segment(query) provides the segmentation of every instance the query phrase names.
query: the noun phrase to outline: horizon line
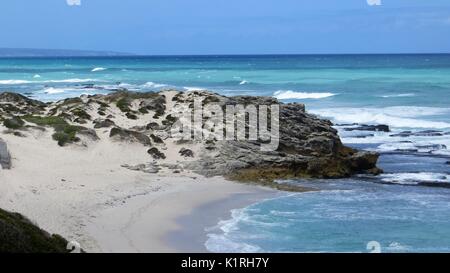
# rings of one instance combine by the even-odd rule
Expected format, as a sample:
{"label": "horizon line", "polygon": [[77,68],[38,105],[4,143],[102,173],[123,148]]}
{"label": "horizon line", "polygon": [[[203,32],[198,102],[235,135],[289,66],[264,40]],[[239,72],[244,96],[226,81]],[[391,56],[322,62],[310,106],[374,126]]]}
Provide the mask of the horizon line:
{"label": "horizon line", "polygon": [[[247,53],[229,54],[225,53],[215,54],[143,54],[123,53],[123,55],[119,52],[113,52],[119,54],[105,55],[50,55],[46,56],[42,55],[31,56],[33,55],[2,56],[0,53],[0,59],[13,58],[60,58],[58,57],[67,58],[120,58],[147,57],[232,57],[237,56],[235,57],[243,56],[241,57],[250,56],[345,56],[384,55],[450,55],[450,52],[415,52],[393,53]],[[105,51],[95,51],[101,53]],[[106,51],[111,53],[111,51]]]}

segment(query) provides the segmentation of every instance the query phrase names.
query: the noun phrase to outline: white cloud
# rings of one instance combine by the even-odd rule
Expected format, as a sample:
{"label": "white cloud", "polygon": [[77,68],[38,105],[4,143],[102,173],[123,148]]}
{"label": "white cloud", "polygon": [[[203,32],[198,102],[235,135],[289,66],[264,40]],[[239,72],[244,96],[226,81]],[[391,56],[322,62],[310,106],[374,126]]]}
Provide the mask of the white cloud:
{"label": "white cloud", "polygon": [[66,0],[67,4],[70,6],[80,6],[81,4],[81,0]]}
{"label": "white cloud", "polygon": [[371,6],[380,6],[382,4],[381,1],[382,0],[367,0],[367,4]]}

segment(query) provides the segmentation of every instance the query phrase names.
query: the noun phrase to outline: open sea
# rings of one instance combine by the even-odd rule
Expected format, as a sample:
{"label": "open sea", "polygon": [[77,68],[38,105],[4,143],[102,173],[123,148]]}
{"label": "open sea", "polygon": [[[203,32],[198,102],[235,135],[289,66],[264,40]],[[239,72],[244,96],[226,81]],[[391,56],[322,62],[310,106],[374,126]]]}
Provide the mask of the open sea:
{"label": "open sea", "polygon": [[[353,147],[381,152],[380,165],[386,172],[378,177],[362,176],[338,180],[310,180],[280,181],[280,183],[296,183],[321,189],[316,192],[289,194],[232,211],[232,217],[207,228],[208,238],[204,245],[212,252],[368,252],[368,242],[382,252],[450,252],[450,55],[335,55],[215,56],[129,57],[96,58],[0,58],[0,91],[13,91],[39,100],[50,101],[87,94],[107,93],[120,87],[135,91],[156,91],[168,88],[183,90],[206,89],[225,95],[256,95],[273,96],[284,102],[303,102],[309,112],[333,120],[344,143]],[[355,129],[361,124],[390,126],[390,133]]]}

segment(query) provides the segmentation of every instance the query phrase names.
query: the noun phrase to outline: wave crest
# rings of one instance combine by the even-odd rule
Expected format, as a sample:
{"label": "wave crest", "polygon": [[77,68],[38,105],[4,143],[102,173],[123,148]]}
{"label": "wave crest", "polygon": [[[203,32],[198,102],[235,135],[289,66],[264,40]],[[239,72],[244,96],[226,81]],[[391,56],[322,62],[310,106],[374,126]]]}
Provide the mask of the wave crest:
{"label": "wave crest", "polygon": [[446,115],[450,113],[450,108],[419,107],[411,106],[393,106],[395,107],[377,108],[344,108],[322,109],[310,110],[312,113],[323,117],[332,119],[336,123],[347,123],[370,124],[385,124],[392,127],[405,128],[436,128],[441,129],[446,128],[450,128],[450,123],[438,121],[434,121],[422,119],[417,119],[429,116]]}
{"label": "wave crest", "polygon": [[334,96],[337,94],[327,92],[323,93],[317,92],[297,92],[290,90],[279,90],[274,93],[273,96],[274,97],[280,100],[291,99],[320,99]]}
{"label": "wave crest", "polygon": [[93,69],[92,68],[91,72],[97,72],[107,70],[107,68],[101,67],[97,67]]}

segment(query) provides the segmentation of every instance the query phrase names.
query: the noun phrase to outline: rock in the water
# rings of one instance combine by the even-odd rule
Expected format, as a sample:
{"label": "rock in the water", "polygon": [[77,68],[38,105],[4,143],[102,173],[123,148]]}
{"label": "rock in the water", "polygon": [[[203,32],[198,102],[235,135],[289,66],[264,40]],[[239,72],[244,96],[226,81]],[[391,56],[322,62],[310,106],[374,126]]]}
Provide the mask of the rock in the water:
{"label": "rock in the water", "polygon": [[444,164],[450,165],[450,161],[448,161]]}
{"label": "rock in the water", "polygon": [[151,141],[149,137],[141,133],[117,127],[115,127],[111,129],[110,133],[110,137],[114,139],[117,139],[121,141],[137,142],[147,146],[151,145]]}
{"label": "rock in the water", "polygon": [[345,131],[375,131],[386,132],[390,132],[390,129],[388,125],[382,125],[384,124],[378,125],[366,125],[362,124],[364,125],[360,125],[357,127],[344,128]]}
{"label": "rock in the water", "polygon": [[7,148],[7,146],[5,142],[1,139],[0,140],[0,166],[4,169],[10,169],[11,167],[11,157]]}
{"label": "rock in the water", "polygon": [[444,132],[436,130],[425,130],[423,131],[414,132],[410,131],[403,131],[399,133],[390,135],[392,137],[404,137],[419,136],[417,137],[426,136],[444,136],[445,134]]}
{"label": "rock in the water", "polygon": [[152,148],[147,151],[153,158],[158,160],[159,159],[165,159],[166,157],[166,155],[158,150],[156,147],[154,147]]}
{"label": "rock in the water", "polygon": [[415,136],[443,136],[444,134],[444,132],[436,130],[423,130],[425,131],[420,131],[413,134]]}
{"label": "rock in the water", "polygon": [[181,156],[186,157],[194,157],[194,152],[192,150],[188,149],[182,148],[179,152]]}
{"label": "rock in the water", "polygon": [[444,188],[450,188],[450,183],[442,182],[419,182],[418,185],[423,186],[431,187]]}

